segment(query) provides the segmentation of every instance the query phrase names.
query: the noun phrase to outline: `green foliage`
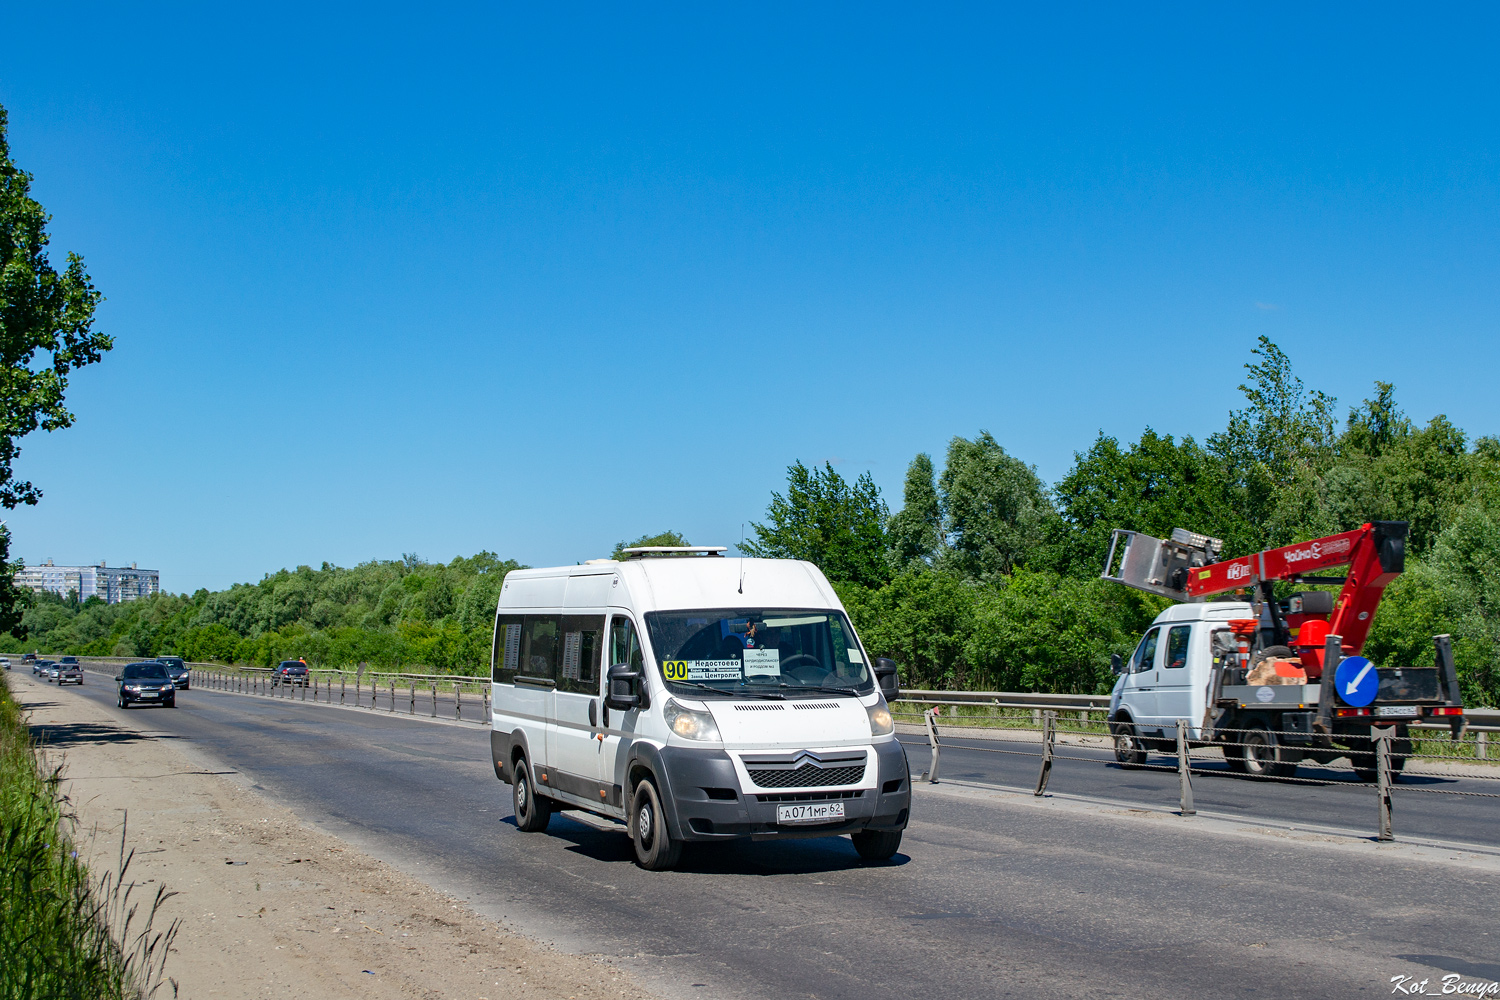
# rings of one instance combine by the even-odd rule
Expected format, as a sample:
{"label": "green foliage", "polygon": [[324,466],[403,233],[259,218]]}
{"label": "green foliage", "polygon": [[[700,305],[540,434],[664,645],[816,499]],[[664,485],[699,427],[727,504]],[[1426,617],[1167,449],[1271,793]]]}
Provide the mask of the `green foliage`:
{"label": "green foliage", "polygon": [[934,467],[930,455],[921,452],[910,463],[905,480],[902,510],[890,518],[887,531],[889,560],[895,571],[931,566],[945,543],[942,506],[935,482]]}
{"label": "green foliage", "polygon": [[1463,508],[1437,538],[1428,556],[1414,564],[1409,561],[1407,571],[1390,586],[1373,625],[1366,651],[1375,660],[1393,665],[1427,665],[1434,661],[1432,635],[1450,633],[1465,699],[1468,704],[1500,704],[1500,504],[1486,497]]}
{"label": "green foliage", "polygon": [[[7,137],[8,115],[0,106],[0,504],[8,508],[37,503],[42,492],[30,483],[13,479],[12,464],[19,454],[18,440],[39,428],[49,431],[70,427],[74,418],[64,405],[69,373],[99,360],[114,345],[110,337],[91,330],[95,309],[103,296],[93,288],[80,256],[70,252],[66,269],[59,275],[49,260],[46,210],[30,196],[31,175],[18,168],[11,159]],[[38,351],[43,353],[44,363],[33,365]]]}
{"label": "green foliage", "polygon": [[944,567],[964,577],[997,582],[1026,559],[1042,542],[1047,523],[1056,517],[1045,488],[1032,467],[1007,454],[988,432],[983,432],[972,441],[958,436],[950,441],[946,465],[938,481],[949,548],[942,554]]}
{"label": "green foliage", "polygon": [[631,542],[622,541],[616,544],[611,557],[617,561],[623,561],[626,557],[623,549],[633,547],[644,547],[648,546],[663,547],[685,547],[691,545],[681,533],[668,531],[654,535],[644,535]]}
{"label": "green foliage", "polygon": [[788,469],[787,494],[774,493],[767,514],[769,525],[751,524],[756,538],[740,544],[744,554],[754,557],[803,559],[817,564],[831,580],[877,586],[891,577],[885,554],[885,534],[889,511],[867,472],[850,485],[826,462],[823,470],[810,469],[798,461]]}
{"label": "green foliage", "polygon": [[902,665],[902,683],[909,688],[1041,691],[1092,693],[1107,691],[1113,679],[1108,666],[1110,653],[1128,654],[1144,629],[1167,602],[1095,580],[1078,580],[1052,572],[1017,569],[997,585],[965,579],[951,572],[908,570],[878,589],[838,584],[838,593],[871,655],[890,657]]}
{"label": "green foliage", "polygon": [[973,628],[974,585],[951,574],[908,569],[880,588],[868,588],[850,583],[834,585],[870,655],[891,657],[902,666],[902,684],[918,688],[963,688],[969,676],[963,647]]}
{"label": "green foliage", "polygon": [[1009,576],[1000,587],[982,590],[975,605],[975,629],[965,644],[965,656],[972,669],[973,685],[987,690],[1106,693],[1114,682],[1109,663],[1110,653],[1128,654],[1144,630],[1168,602],[1099,580],[1084,580],[1021,568]]}
{"label": "green foliage", "polygon": [[521,564],[485,552],[434,565],[415,557],[366,563],[348,570],[325,563],[318,571],[306,566],[269,575],[257,584],[241,584],[219,592],[200,591],[190,597],[162,593],[136,602],[108,605],[94,598],[81,604],[48,594],[37,595],[23,617],[27,646],[44,651],[126,656],[180,655],[190,660],[271,665],[283,659],[303,657],[317,666],[342,667],[364,662],[387,668],[472,672],[488,664],[494,613],[504,575]]}
{"label": "green foliage", "polygon": [[1116,439],[1101,434],[1087,453],[1076,454],[1074,467],[1053,489],[1061,517],[1050,526],[1046,561],[1065,572],[1081,578],[1097,577],[1102,567],[1113,528],[1127,528],[1166,538],[1175,527],[1185,527],[1226,540],[1226,552],[1251,551],[1261,538],[1235,507],[1221,463],[1189,437],[1177,442],[1148,428],[1134,445],[1122,448]]}

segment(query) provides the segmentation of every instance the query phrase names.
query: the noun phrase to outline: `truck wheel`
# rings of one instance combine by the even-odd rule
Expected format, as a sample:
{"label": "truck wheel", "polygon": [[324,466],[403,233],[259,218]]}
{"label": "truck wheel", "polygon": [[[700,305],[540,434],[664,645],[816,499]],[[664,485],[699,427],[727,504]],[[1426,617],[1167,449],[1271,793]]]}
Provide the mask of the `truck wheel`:
{"label": "truck wheel", "polygon": [[632,801],[629,829],[637,864],[647,871],[661,871],[670,869],[676,865],[681,857],[683,842],[672,838],[667,828],[658,792],[650,779],[644,779],[637,784]]}
{"label": "truck wheel", "polygon": [[545,830],[549,823],[552,811],[551,800],[536,794],[533,788],[528,761],[524,756],[516,760],[513,788],[513,811],[518,829],[524,832],[539,832]]}
{"label": "truck wheel", "polygon": [[1245,773],[1255,777],[1289,777],[1295,774],[1297,763],[1284,759],[1285,752],[1278,742],[1274,734],[1258,723],[1247,728],[1243,735],[1242,762]]}
{"label": "truck wheel", "polygon": [[869,861],[885,861],[894,856],[899,848],[902,838],[902,831],[863,831],[852,834],[851,839],[856,850],[862,859]]}
{"label": "truck wheel", "polygon": [[[1397,734],[1392,743],[1390,761],[1391,779],[1392,783],[1397,782],[1408,757],[1412,752],[1412,744],[1405,726],[1397,728]],[[1365,783],[1376,783],[1378,778],[1375,754],[1371,752],[1350,752],[1348,756],[1358,780]]]}
{"label": "truck wheel", "polygon": [[1111,726],[1114,742],[1115,758],[1122,768],[1132,768],[1141,766],[1146,762],[1147,754],[1131,722],[1117,722]]}

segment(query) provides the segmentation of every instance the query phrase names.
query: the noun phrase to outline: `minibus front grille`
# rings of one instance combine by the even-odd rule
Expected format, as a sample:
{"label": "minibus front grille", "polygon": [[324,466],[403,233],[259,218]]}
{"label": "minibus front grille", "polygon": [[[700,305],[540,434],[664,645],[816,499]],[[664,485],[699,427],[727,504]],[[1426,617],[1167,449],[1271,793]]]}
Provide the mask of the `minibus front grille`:
{"label": "minibus front grille", "polygon": [[768,769],[746,768],[751,779],[757,786],[764,788],[788,788],[849,785],[859,782],[863,776],[866,766],[862,763],[852,766],[825,768],[805,763],[794,769]]}
{"label": "minibus front grille", "polygon": [[756,801],[761,802],[822,801],[861,798],[864,790],[853,790],[804,793],[756,794]]}

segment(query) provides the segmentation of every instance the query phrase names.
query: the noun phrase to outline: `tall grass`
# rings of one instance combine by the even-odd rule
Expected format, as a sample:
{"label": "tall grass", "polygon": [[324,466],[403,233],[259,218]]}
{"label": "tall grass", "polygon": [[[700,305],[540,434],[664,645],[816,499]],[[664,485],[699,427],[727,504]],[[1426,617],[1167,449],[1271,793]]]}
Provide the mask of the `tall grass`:
{"label": "tall grass", "polygon": [[0,1000],[143,1000],[154,996],[165,982],[164,965],[179,926],[175,920],[164,930],[157,925],[161,907],[172,894],[159,885],[151,896],[129,878],[132,858],[122,828],[119,858],[111,871],[93,878],[79,857],[70,833],[76,821],[58,791],[62,767],[44,767],[7,682],[0,678]]}

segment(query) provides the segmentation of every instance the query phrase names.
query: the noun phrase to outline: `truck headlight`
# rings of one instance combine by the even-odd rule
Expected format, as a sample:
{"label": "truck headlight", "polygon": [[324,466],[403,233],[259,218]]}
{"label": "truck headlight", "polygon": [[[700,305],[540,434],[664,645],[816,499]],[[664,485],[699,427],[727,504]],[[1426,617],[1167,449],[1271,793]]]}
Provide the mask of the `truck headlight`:
{"label": "truck headlight", "polygon": [[867,712],[872,736],[880,736],[889,735],[894,732],[894,720],[882,695],[878,697],[876,703],[867,707]]}
{"label": "truck headlight", "polygon": [[685,708],[673,700],[669,699],[664,702],[663,712],[664,718],[673,733],[686,739],[701,741],[717,741],[721,738],[715,722],[711,714]]}

